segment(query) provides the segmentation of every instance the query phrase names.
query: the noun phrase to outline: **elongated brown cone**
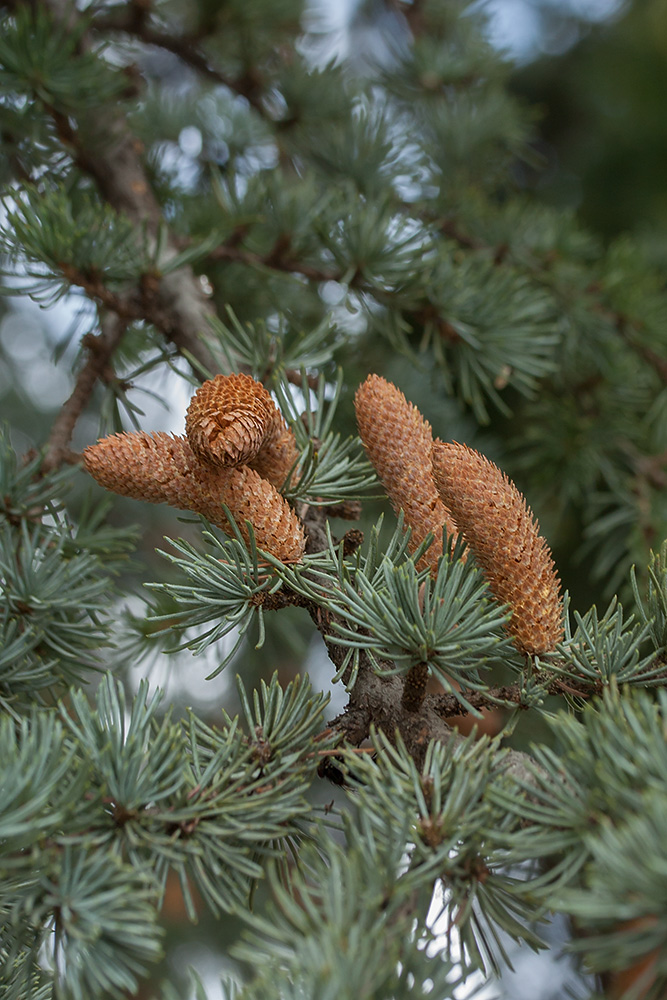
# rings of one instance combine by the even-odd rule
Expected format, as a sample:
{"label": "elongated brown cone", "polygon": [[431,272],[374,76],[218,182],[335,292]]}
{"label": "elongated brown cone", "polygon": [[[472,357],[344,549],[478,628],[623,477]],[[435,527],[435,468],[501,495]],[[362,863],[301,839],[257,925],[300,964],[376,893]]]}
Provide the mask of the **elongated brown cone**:
{"label": "elongated brown cone", "polygon": [[86,469],[103,487],[122,495],[154,503],[164,502],[174,507],[198,512],[226,532],[232,531],[221,504],[227,504],[245,540],[249,541],[245,519],[252,524],[258,546],[284,562],[297,561],[303,556],[305,539],[300,522],[285,500],[273,486],[248,467],[226,468],[201,465],[186,439],[160,432],[152,433],[139,432],[112,435],[85,449],[83,456]]}
{"label": "elongated brown cone", "polygon": [[433,472],[436,485],[485,574],[495,597],[512,608],[512,617],[508,627],[518,648],[528,654],[541,654],[552,650],[563,637],[562,606],[559,581],[547,542],[539,533],[539,527],[522,494],[500,469],[479,453],[464,444],[437,442],[433,446]]}
{"label": "elongated brown cone", "polygon": [[396,386],[377,375],[370,375],[358,389],[354,399],[359,433],[369,458],[383,484],[395,511],[404,510],[405,523],[412,529],[410,545],[413,551],[429,532],[433,533],[434,541],[420,562],[420,568],[427,566],[435,573],[442,550],[442,530],[446,524],[450,536],[456,533],[455,520],[438,493],[433,480],[431,454],[433,439],[430,425]]}
{"label": "elongated brown cone", "polygon": [[186,414],[186,435],[194,453],[202,463],[223,467],[231,467],[246,463],[279,489],[282,485],[290,469],[298,457],[298,453],[293,433],[288,427],[264,386],[246,374],[220,375],[202,384],[192,398]]}

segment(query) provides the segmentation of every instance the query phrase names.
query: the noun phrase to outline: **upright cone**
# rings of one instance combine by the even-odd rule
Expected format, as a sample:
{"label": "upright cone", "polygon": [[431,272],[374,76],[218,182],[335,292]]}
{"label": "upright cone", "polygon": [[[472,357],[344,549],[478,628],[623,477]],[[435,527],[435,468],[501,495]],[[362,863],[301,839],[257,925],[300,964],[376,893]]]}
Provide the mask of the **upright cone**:
{"label": "upright cone", "polygon": [[428,566],[435,573],[442,550],[442,532],[445,524],[451,536],[456,532],[455,518],[440,497],[433,481],[431,454],[433,439],[430,425],[396,386],[377,375],[370,375],[358,389],[354,399],[359,433],[369,458],[383,484],[396,513],[403,511],[406,524],[412,529],[411,548],[415,549],[430,531],[434,535],[434,541],[422,559],[420,567]]}
{"label": "upright cone", "polygon": [[479,453],[465,445],[437,441],[433,447],[433,474],[436,486],[483,570],[495,597],[512,608],[512,618],[508,626],[518,649],[532,655],[550,652],[563,637],[562,606],[559,581],[547,542],[539,533],[539,527],[519,490],[499,468]]}

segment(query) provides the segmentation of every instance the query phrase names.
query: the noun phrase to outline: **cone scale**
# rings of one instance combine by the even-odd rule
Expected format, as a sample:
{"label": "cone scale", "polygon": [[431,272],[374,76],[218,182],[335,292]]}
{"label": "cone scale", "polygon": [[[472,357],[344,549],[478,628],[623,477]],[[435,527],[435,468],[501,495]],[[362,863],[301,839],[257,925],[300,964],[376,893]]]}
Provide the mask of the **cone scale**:
{"label": "cone scale", "polygon": [[246,464],[279,489],[298,458],[295,438],[264,386],[246,374],[220,375],[204,383],[192,397],[186,416],[186,435],[193,451],[202,464],[226,468]]}

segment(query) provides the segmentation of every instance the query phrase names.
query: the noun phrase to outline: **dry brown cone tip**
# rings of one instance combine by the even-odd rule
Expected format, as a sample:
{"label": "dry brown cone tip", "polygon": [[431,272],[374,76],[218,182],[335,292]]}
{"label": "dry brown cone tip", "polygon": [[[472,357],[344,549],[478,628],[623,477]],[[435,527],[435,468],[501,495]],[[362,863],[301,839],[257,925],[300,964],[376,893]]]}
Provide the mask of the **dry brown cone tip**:
{"label": "dry brown cone tip", "polygon": [[422,542],[428,533],[433,533],[434,541],[420,561],[419,568],[428,567],[432,573],[436,573],[438,560],[442,553],[442,532],[445,525],[450,536],[456,536],[456,521],[439,495],[433,480],[431,455],[433,439],[430,425],[396,386],[377,375],[370,375],[358,389],[355,398],[355,407],[359,434],[369,458],[383,484],[393,508],[398,514],[402,509],[406,525],[412,529],[410,547],[412,552]]}
{"label": "dry brown cone tip", "polygon": [[201,464],[186,439],[160,432],[152,433],[138,432],[112,435],[85,449],[83,456],[85,468],[101,486],[119,494],[153,503],[166,503],[173,507],[198,513],[229,534],[233,532],[221,504],[228,506],[245,541],[250,542],[245,520],[252,524],[258,547],[274,555],[283,562],[299,561],[305,549],[304,531],[298,518],[278,491],[254,470],[245,466],[226,468]]}
{"label": "dry brown cone tip", "polygon": [[433,445],[433,476],[440,495],[451,511],[459,528],[484,572],[494,597],[512,608],[512,617],[508,627],[518,648],[523,652],[533,655],[551,652],[563,637],[563,618],[560,584],[547,542],[539,533],[539,527],[519,490],[497,466],[467,445],[437,442]]}
{"label": "dry brown cone tip", "polygon": [[192,398],[186,414],[186,434],[193,451],[202,464],[219,467],[233,467],[243,464],[248,465],[279,489],[298,458],[298,452],[294,436],[264,386],[246,374],[219,375],[203,383]]}

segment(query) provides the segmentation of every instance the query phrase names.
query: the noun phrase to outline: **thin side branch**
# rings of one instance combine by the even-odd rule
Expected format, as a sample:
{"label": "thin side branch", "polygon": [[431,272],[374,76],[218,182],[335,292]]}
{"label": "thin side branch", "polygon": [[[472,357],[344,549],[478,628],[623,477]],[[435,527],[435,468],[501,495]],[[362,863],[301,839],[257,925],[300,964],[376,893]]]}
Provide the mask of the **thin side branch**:
{"label": "thin side branch", "polygon": [[266,112],[262,102],[259,81],[248,76],[237,78],[232,77],[210,63],[198,44],[199,38],[185,36],[179,37],[157,28],[148,23],[146,9],[137,4],[131,4],[123,8],[115,8],[112,12],[95,17],[91,27],[100,33],[117,32],[129,35],[146,45],[161,48],[175,55],[183,62],[203,76],[246,98],[249,104],[265,118]]}
{"label": "thin side branch", "polygon": [[343,271],[320,267],[300,261],[284,252],[279,252],[274,248],[264,256],[240,247],[234,242],[228,242],[215,248],[208,254],[207,259],[214,262],[229,261],[241,263],[251,267],[263,270],[272,270],[301,275],[310,280],[318,282],[335,281],[341,281],[343,277]]}
{"label": "thin side branch", "polygon": [[87,334],[83,339],[82,344],[88,351],[88,357],[77,377],[73,391],[61,408],[52,425],[42,466],[45,472],[56,468],[70,457],[69,446],[76,423],[87,404],[98,380],[108,380],[110,360],[126,329],[126,325],[116,313],[109,313],[101,320],[101,333],[97,335]]}
{"label": "thin side branch", "polygon": [[631,325],[627,317],[621,314],[612,314],[611,317],[614,321],[617,329],[624,342],[642,358],[649,366],[653,368],[663,383],[667,386],[667,359],[660,355],[649,346],[639,342],[632,336],[631,329]]}

